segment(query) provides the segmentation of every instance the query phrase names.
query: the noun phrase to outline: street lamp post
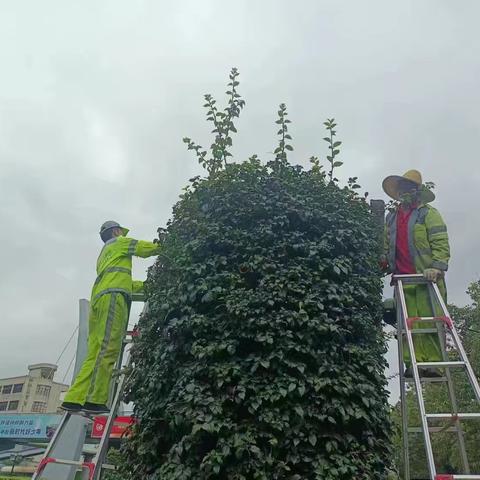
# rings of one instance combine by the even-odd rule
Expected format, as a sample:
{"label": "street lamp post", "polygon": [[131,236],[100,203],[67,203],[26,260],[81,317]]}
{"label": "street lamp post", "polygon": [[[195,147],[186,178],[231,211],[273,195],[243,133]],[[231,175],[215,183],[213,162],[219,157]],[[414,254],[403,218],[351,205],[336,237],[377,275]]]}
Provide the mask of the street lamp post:
{"label": "street lamp post", "polygon": [[9,473],[14,473],[14,469],[17,462],[21,461],[22,457],[21,456],[16,454],[12,454],[10,457],[11,462],[12,460],[12,465],[11,472]]}

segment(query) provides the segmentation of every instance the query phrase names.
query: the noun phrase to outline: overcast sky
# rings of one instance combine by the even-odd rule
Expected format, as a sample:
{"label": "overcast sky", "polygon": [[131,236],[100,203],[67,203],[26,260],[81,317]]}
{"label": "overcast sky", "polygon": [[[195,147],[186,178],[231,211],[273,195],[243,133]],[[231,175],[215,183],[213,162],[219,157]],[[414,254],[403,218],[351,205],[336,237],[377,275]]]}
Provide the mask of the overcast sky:
{"label": "overcast sky", "polygon": [[[153,239],[158,226],[164,226],[171,214],[171,208],[188,179],[202,171],[181,140],[186,134],[206,146],[210,140],[202,106],[203,94],[210,92],[222,100],[229,69],[235,65],[241,72],[240,92],[248,102],[240,120],[234,151],[239,161],[254,153],[267,161],[275,143],[275,119],[278,103],[288,103],[295,149],[290,161],[304,165],[312,154],[325,155],[322,121],[335,116],[342,145],[343,178],[356,175],[373,198],[385,198],[380,183],[387,174],[401,174],[412,167],[422,170],[425,179],[437,183],[435,206],[443,213],[451,235],[452,257],[448,280],[451,301],[464,305],[466,285],[480,277],[478,201],[480,174],[477,157],[479,130],[479,79],[480,65],[478,23],[480,3],[474,0],[458,2],[438,0],[366,1],[201,0],[165,1],[101,0],[76,2],[61,0],[0,2],[0,223],[2,231],[0,301],[2,306],[0,342],[0,377],[24,374],[28,363],[55,362],[77,323],[78,298],[88,297],[95,274],[95,260],[101,245],[97,232],[102,221],[113,218],[129,226],[136,238]],[[61,380],[73,353],[73,344],[61,359],[57,380]],[[144,279],[147,262],[136,261],[134,273]]]}

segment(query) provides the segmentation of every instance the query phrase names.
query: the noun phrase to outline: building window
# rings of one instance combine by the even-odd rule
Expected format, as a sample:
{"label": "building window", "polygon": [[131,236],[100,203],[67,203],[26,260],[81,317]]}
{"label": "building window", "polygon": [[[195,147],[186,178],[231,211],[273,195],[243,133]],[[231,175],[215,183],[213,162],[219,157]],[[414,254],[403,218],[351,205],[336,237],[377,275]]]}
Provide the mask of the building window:
{"label": "building window", "polygon": [[42,396],[47,397],[50,395],[51,387],[47,385],[37,385],[36,394]]}
{"label": "building window", "polygon": [[7,409],[8,402],[0,402],[0,411],[6,411]]}
{"label": "building window", "polygon": [[44,402],[39,402],[35,401],[37,402],[33,402],[32,408],[32,412],[39,413],[45,413],[47,409],[47,404]]}
{"label": "building window", "polygon": [[23,384],[14,384],[13,387],[13,393],[21,393],[23,389]]}
{"label": "building window", "polygon": [[42,368],[41,371],[41,378],[48,379],[50,380],[54,378],[53,377],[55,370],[54,370],[51,368]]}
{"label": "building window", "polygon": [[17,410],[19,402],[17,401],[10,401],[8,406],[8,410],[10,411]]}
{"label": "building window", "polygon": [[12,391],[13,385],[4,385],[2,389],[2,394],[10,394]]}

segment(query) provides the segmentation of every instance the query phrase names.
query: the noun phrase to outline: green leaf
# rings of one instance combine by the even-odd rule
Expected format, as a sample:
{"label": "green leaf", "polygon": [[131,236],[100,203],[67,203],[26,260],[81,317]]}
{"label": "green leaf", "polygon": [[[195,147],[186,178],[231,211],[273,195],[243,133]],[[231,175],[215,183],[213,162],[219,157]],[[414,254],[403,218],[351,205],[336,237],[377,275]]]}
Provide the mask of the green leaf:
{"label": "green leaf", "polygon": [[310,434],[309,439],[310,444],[313,446],[315,446],[317,442],[317,438],[315,434]]}
{"label": "green leaf", "polygon": [[298,405],[294,407],[294,410],[297,414],[298,415],[303,418],[304,416],[304,411],[302,407]]}

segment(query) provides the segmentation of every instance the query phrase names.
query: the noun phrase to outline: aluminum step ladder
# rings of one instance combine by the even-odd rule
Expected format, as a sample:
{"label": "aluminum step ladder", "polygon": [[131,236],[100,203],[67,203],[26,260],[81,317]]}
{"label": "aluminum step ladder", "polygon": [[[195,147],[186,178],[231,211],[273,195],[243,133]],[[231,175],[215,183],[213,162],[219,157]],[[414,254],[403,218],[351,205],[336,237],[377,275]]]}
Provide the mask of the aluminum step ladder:
{"label": "aluminum step ladder", "polygon": [[[408,433],[422,433],[426,452],[430,480],[480,480],[480,474],[471,474],[461,421],[470,420],[480,420],[480,388],[479,384],[440,292],[437,284],[426,280],[420,273],[410,275],[394,275],[395,294],[397,317],[397,329],[398,351],[400,370],[400,381],[404,470],[404,480],[411,480],[410,471]],[[438,473],[436,467],[432,446],[431,433],[449,431],[457,433],[459,448],[464,474],[452,474]],[[407,309],[404,291],[404,285],[426,285],[429,293],[434,317],[409,317]],[[451,369],[463,369],[466,373],[479,407],[479,412],[473,413],[462,413],[458,411],[458,405],[451,373]],[[426,382],[446,382],[452,411],[445,413],[427,413],[424,400],[422,386]],[[414,384],[421,422],[420,428],[409,428],[406,395],[406,390],[408,381],[405,377],[403,367],[403,341],[404,337],[410,355],[413,376],[412,383]],[[437,333],[442,351],[442,361],[434,362],[418,362],[415,357],[414,350],[413,335]],[[445,373],[440,377],[424,377],[420,375],[424,368],[441,369]],[[452,344],[447,347],[457,352],[459,360],[451,361],[448,355],[446,343],[446,336],[447,332],[451,338]],[[451,421],[451,426],[443,427],[431,426],[430,422],[438,419]],[[436,323],[436,328],[413,328],[413,323],[423,323]],[[440,311],[440,315],[435,314]]]}
{"label": "aluminum step ladder", "polygon": [[87,417],[92,424],[95,416],[100,416],[95,414],[91,415],[83,412],[66,412],[63,416],[59,425],[33,475],[31,480],[50,480],[48,476],[43,475],[45,468],[49,465],[65,465],[73,467],[83,471],[82,479],[89,480],[100,480],[103,469],[111,469],[114,467],[104,464],[108,452],[110,435],[121,402],[124,389],[127,380],[127,376],[131,363],[131,359],[129,351],[126,347],[130,344],[138,333],[136,329],[125,333],[119,357],[114,372],[118,374],[114,381],[113,394],[113,398],[105,426],[103,430],[97,451],[95,455],[91,461],[75,460],[69,460],[57,458],[51,455],[57,443],[61,441],[62,434],[71,418],[76,415],[81,415]]}

